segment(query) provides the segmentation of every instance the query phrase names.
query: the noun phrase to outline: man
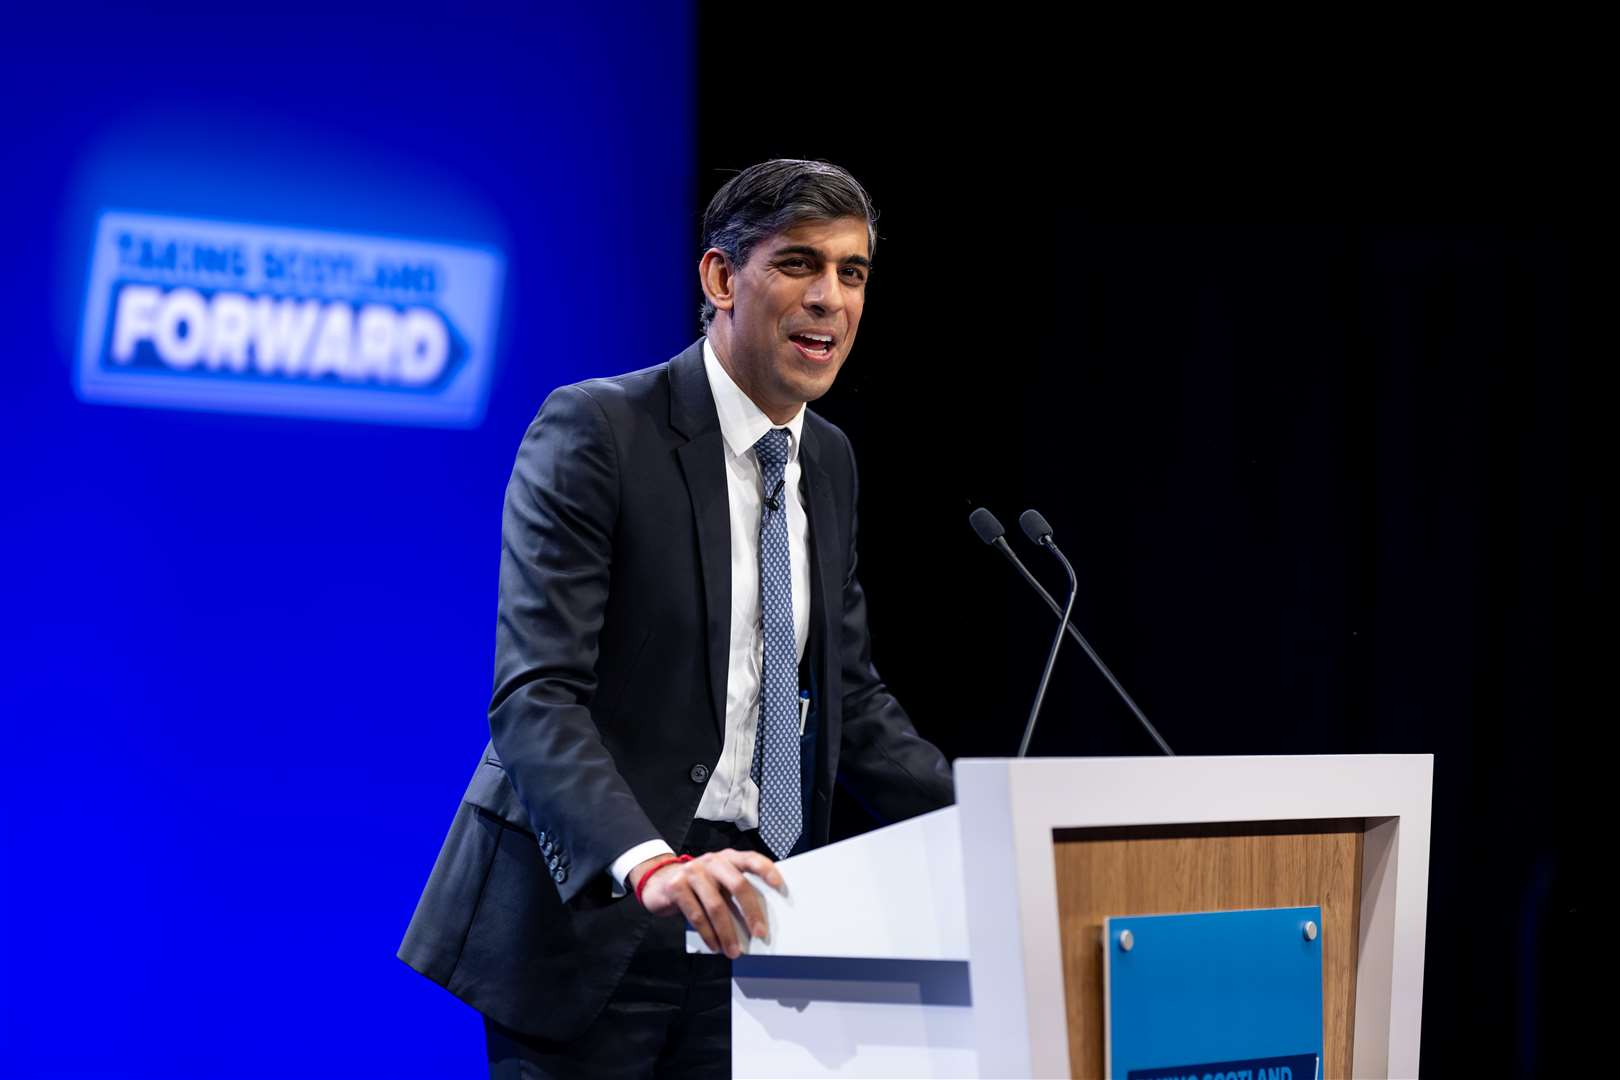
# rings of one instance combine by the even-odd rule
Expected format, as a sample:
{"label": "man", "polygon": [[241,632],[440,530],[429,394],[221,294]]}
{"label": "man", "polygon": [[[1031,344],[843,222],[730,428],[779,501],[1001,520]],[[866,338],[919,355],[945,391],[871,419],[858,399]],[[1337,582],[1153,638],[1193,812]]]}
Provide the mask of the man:
{"label": "man", "polygon": [[786,159],[750,167],[724,185],[706,210],[701,265],[706,336],[662,366],[555,390],[526,433],[506,492],[491,742],[467,790],[398,955],[485,1013],[492,1076],[727,1074],[729,1070],[729,960],[685,954],[683,915],[715,950],[734,957],[740,946],[728,909],[741,911],[754,934],[767,934],[760,900],[742,872],[782,885],[774,860],[826,842],[835,777],[891,820],[947,805],[954,795],[945,758],[917,733],[872,666],[855,550],[857,483],[851,447],[841,431],[804,408],[830,389],[857,336],[876,232],[866,192],[839,167]]}

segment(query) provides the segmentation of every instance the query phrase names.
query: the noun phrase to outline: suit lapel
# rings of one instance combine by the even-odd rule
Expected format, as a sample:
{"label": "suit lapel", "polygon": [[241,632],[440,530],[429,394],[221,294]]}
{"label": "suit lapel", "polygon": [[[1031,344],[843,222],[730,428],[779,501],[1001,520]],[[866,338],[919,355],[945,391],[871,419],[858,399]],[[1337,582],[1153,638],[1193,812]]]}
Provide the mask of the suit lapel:
{"label": "suit lapel", "polygon": [[[836,692],[838,682],[833,679],[833,658],[840,654],[836,631],[841,615],[842,576],[839,571],[837,514],[830,481],[820,464],[821,444],[808,415],[803,428],[802,470],[807,496],[811,566],[811,654],[818,666],[817,688],[823,696]],[[817,715],[823,726],[822,740],[838,738],[837,732],[827,732],[826,727],[833,713],[826,701],[817,701]],[[822,777],[821,784],[830,786],[830,778]],[[831,760],[824,752],[821,756],[823,762]]]}
{"label": "suit lapel", "polygon": [[670,362],[672,428],[690,440],[675,450],[692,503],[704,588],[710,696],[716,730],[723,738],[729,649],[731,591],[730,514],[721,429],[703,363],[702,338]]}

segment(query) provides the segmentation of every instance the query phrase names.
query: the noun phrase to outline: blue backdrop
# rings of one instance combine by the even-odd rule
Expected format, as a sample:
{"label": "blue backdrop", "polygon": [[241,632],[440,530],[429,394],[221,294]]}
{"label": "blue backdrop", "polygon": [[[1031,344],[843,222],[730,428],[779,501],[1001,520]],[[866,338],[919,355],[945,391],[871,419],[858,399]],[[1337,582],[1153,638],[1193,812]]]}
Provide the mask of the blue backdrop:
{"label": "blue backdrop", "polygon": [[[272,10],[256,18],[54,9],[46,25],[9,28],[0,55],[8,160],[4,204],[5,387],[0,393],[3,535],[3,844],[0,859],[3,1074],[32,1077],[475,1077],[484,1071],[478,1015],[397,961],[393,954],[486,735],[501,495],[522,429],[553,385],[661,361],[696,337],[692,14],[683,3],[626,10],[567,7],[455,16],[378,6],[368,14]],[[479,425],[458,429],[84,403],[72,381],[97,214],[108,208],[458,245],[499,252],[505,267],[487,408]]]}

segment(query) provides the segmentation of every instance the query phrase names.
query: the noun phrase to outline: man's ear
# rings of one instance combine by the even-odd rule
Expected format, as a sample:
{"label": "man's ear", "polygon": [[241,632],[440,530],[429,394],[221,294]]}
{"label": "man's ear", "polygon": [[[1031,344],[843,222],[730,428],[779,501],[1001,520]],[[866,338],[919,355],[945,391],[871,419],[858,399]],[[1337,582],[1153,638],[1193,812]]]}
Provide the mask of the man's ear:
{"label": "man's ear", "polygon": [[700,259],[700,282],[706,297],[717,310],[730,311],[735,303],[734,285],[735,279],[732,269],[724,252],[717,248],[709,248]]}

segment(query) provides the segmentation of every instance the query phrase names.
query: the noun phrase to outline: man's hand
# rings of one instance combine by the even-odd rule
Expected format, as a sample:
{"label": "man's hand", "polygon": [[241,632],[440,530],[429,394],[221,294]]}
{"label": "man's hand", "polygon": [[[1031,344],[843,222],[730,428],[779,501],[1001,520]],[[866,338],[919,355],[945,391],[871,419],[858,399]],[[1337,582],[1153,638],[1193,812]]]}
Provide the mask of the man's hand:
{"label": "man's hand", "polygon": [[765,938],[769,932],[762,897],[742,875],[749,871],[780,891],[785,883],[773,861],[760,853],[724,849],[681,863],[668,862],[668,856],[654,857],[636,866],[627,877],[632,892],[642,883],[643,876],[658,867],[641,892],[641,903],[653,914],[662,916],[680,914],[696,929],[708,947],[735,960],[741,953],[736,924],[730,914],[734,903],[753,937]]}

